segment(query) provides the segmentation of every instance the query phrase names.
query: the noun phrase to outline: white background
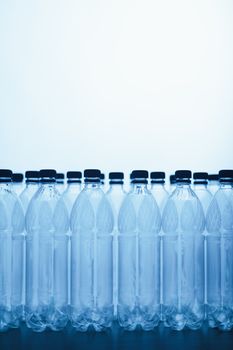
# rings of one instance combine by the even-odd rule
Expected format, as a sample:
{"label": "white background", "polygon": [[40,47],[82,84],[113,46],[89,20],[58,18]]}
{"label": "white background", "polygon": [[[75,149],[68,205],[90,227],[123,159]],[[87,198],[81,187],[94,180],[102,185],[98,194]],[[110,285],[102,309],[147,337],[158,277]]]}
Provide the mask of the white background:
{"label": "white background", "polygon": [[221,168],[233,168],[233,0],[140,0],[32,0],[0,0],[0,168],[8,167],[16,171],[53,167],[59,170],[80,170],[91,167],[98,167],[105,171],[129,171],[133,168],[144,168],[150,170],[164,170],[171,172],[178,168],[188,168],[192,170],[214,172]]}

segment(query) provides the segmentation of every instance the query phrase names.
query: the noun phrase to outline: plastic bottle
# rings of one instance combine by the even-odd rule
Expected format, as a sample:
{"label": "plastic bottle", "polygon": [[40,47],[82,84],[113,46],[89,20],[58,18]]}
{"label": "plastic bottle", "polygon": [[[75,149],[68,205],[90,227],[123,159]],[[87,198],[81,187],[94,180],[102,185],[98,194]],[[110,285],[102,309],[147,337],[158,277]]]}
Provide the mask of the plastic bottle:
{"label": "plastic bottle", "polygon": [[145,330],[151,330],[158,324],[160,317],[160,266],[159,233],[161,225],[161,219],[158,207],[151,193],[147,188],[148,179],[148,172],[141,170],[134,170],[131,174],[132,188],[125,198],[120,209],[118,222],[119,238],[119,264],[118,279],[119,283],[118,288],[118,319],[120,326],[128,330],[134,330],[137,326],[141,326]]}
{"label": "plastic bottle", "polygon": [[[26,171],[25,174],[25,179],[26,186],[24,190],[21,193],[19,197],[21,203],[24,211],[24,215],[26,215],[29,203],[32,198],[37,191],[39,187],[39,172],[37,171]],[[23,286],[22,296],[23,300],[23,319],[25,319],[25,310],[24,312],[25,304],[25,298],[26,278],[26,239],[25,241],[26,232],[24,232],[24,236],[23,255],[23,282],[22,280]]]}
{"label": "plastic bottle", "polygon": [[124,183],[124,172],[109,172],[109,183],[110,187],[106,194],[106,196],[109,201],[111,205],[114,217],[113,243],[113,295],[114,313],[114,317],[117,318],[118,288],[118,221],[119,211],[126,194],[123,187]]}
{"label": "plastic bottle", "polygon": [[[69,218],[69,222],[71,217],[71,213],[74,203],[81,191],[81,183],[82,173],[79,171],[68,171],[67,174],[67,185],[66,189],[63,193],[62,197],[61,197],[64,202],[66,206]],[[68,303],[70,309],[70,293],[71,275],[70,277],[71,271],[71,231],[69,226],[68,239],[68,272],[67,270],[68,276]]]}
{"label": "plastic bottle", "polygon": [[207,297],[208,309],[207,311],[208,323],[210,327],[217,327],[223,330],[230,330],[233,325],[233,260],[232,256],[233,248],[233,170],[221,170],[219,173],[220,187],[214,196],[207,213],[206,222],[206,228],[208,232],[207,241]]}
{"label": "plastic bottle", "polygon": [[65,204],[61,201],[59,201],[60,195],[55,185],[56,171],[52,169],[44,169],[40,171],[41,185],[39,189],[32,199],[28,208],[26,216],[26,229],[27,233],[26,240],[26,295],[25,316],[27,326],[33,330],[39,332],[43,331],[47,326],[53,330],[60,330],[65,327],[68,320],[68,314],[67,310],[68,296],[67,267],[68,241],[67,234],[69,227],[69,219]]}
{"label": "plastic bottle", "polygon": [[[169,195],[169,194],[165,188],[165,172],[151,172],[150,176],[151,180],[151,192],[159,207],[161,216],[162,217],[163,210],[168,199]],[[162,267],[163,259],[163,239],[162,228],[161,226],[160,235],[160,298],[161,320],[164,320],[163,303],[163,271]]]}
{"label": "plastic bottle", "polygon": [[200,328],[204,319],[204,251],[203,247],[204,215],[200,201],[190,187],[191,171],[185,170],[180,170],[175,172],[176,180],[176,188],[169,197],[163,212],[162,224],[163,228],[163,294],[164,309],[165,325],[177,330],[182,330],[185,326],[194,330]]}
{"label": "plastic bottle", "polygon": [[[194,173],[193,174],[193,189],[195,193],[199,199],[202,205],[204,212],[205,218],[206,220],[206,215],[213,197],[211,193],[208,189],[207,187],[208,183],[208,173],[204,172],[196,172]],[[205,309],[205,313],[206,315],[207,305],[207,236],[208,232],[206,230],[206,226],[205,229],[203,233],[204,237],[204,297]]]}
{"label": "plastic bottle", "polygon": [[24,188],[24,184],[23,181],[24,177],[22,173],[13,173],[12,175],[12,179],[13,187],[12,189],[16,194],[18,196],[20,195]]}
{"label": "plastic bottle", "polygon": [[0,331],[4,331],[11,327],[18,327],[22,316],[22,294],[23,250],[23,243],[24,219],[23,210],[19,201],[16,195],[12,190],[11,180],[12,176],[12,172],[7,169],[1,169],[0,172]]}
{"label": "plastic bottle", "polygon": [[100,176],[100,171],[96,169],[88,169],[84,171],[85,183],[84,188],[76,200],[71,213],[71,228],[72,232],[71,245],[71,320],[73,327],[80,331],[86,331],[90,326],[97,331],[101,331],[107,328],[111,327],[113,317],[112,282],[112,236],[114,221],[112,210],[109,202],[101,189]]}
{"label": "plastic bottle", "polygon": [[212,194],[213,195],[217,192],[220,186],[219,181],[219,175],[217,174],[209,174],[208,177],[208,188],[209,190]]}

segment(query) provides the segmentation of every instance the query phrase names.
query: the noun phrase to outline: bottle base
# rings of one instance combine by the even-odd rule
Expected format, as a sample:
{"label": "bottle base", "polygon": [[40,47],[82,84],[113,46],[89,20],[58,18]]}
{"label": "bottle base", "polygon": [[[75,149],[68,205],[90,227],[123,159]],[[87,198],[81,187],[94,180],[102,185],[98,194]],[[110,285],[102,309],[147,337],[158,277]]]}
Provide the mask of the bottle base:
{"label": "bottle base", "polygon": [[134,307],[133,311],[132,308],[126,306],[118,305],[118,322],[121,327],[128,331],[133,331],[137,328],[140,328],[145,331],[150,331],[154,329],[159,324],[160,320],[160,316],[159,307],[155,310],[149,307]]}
{"label": "bottle base", "polygon": [[164,325],[173,329],[173,330],[180,331],[184,329],[186,327],[192,330],[196,330],[201,328],[203,324],[204,320],[204,308],[202,311],[202,308],[199,310],[195,312],[188,307],[182,307],[180,311],[176,307],[170,306],[164,306]]}
{"label": "bottle base", "polygon": [[76,308],[72,307],[71,310],[71,323],[73,327],[74,328],[78,331],[83,332],[85,332],[89,330],[93,330],[97,332],[102,332],[107,330],[111,327],[113,318],[113,308],[111,307],[107,307],[102,309],[94,310],[88,308],[80,310]]}

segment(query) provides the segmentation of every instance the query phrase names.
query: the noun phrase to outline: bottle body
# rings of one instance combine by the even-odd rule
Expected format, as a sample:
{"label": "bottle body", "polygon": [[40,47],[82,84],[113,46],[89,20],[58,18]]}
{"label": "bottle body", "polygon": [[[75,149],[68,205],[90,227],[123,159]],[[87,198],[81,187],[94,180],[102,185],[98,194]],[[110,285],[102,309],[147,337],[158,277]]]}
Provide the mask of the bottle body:
{"label": "bottle body", "polygon": [[1,278],[0,289],[0,331],[6,330],[10,327],[18,327],[22,316],[22,275],[23,271],[22,267],[23,263],[23,251],[24,237],[23,233],[24,229],[24,216],[22,207],[15,194],[11,191],[11,187],[9,184],[1,183],[0,188],[0,274]]}
{"label": "bottle body", "polygon": [[[159,208],[161,217],[162,217],[163,211],[169,196],[169,194],[166,190],[164,185],[164,181],[161,183],[157,183],[155,182],[151,184],[151,192]],[[164,316],[163,318],[164,313],[163,308],[163,242],[162,225],[159,233],[160,239],[160,315],[161,321],[164,321]]]}
{"label": "bottle body", "polygon": [[233,326],[233,261],[232,257],[233,247],[233,216],[232,185],[221,184],[220,188],[216,193],[209,207],[206,220],[207,238],[207,316],[209,327],[217,327],[223,330],[230,330]]}
{"label": "bottle body", "polygon": [[70,311],[70,296],[71,290],[70,292],[71,284],[71,224],[70,226],[71,218],[71,212],[75,201],[81,191],[81,181],[74,181],[68,180],[70,181],[66,189],[63,193],[62,197],[62,201],[64,202],[68,214],[69,222],[69,228],[67,234],[68,241],[67,243],[68,245],[67,250],[68,248],[67,265],[67,270],[68,296],[68,307]]}
{"label": "bottle body", "polygon": [[144,185],[133,185],[132,189],[124,200],[120,210],[118,223],[119,237],[119,247],[118,298],[118,320],[121,327],[130,330],[134,330],[137,326],[141,326],[145,330],[151,330],[158,324],[160,317],[160,288],[159,284],[160,278],[160,251],[159,238],[158,234],[160,229],[161,221],[158,207],[153,197]]}
{"label": "bottle body", "polygon": [[91,326],[97,331],[101,331],[106,328],[110,327],[113,317],[112,284],[112,245],[113,215],[110,205],[100,187],[100,183],[86,184],[76,201],[71,212],[71,227],[72,231],[71,242],[71,320],[73,327],[80,331],[85,331]]}
{"label": "bottle body", "polygon": [[[30,201],[35,194],[39,188],[39,182],[37,181],[33,181],[31,182],[27,182],[25,189],[21,193],[19,197],[21,203],[23,208],[24,213],[25,217]],[[23,319],[25,319],[25,310],[24,312],[25,306],[26,286],[26,233],[24,230],[24,234],[23,253],[23,275],[22,280],[23,288],[22,292],[23,304]]]}
{"label": "bottle body", "polygon": [[26,323],[28,327],[35,331],[40,332],[48,327],[54,330],[59,330],[65,327],[68,320],[67,303],[67,256],[68,252],[67,245],[67,233],[69,225],[68,215],[64,203],[59,200],[60,196],[53,183],[42,184],[41,187],[31,201],[26,216],[26,260],[27,264],[26,273],[26,292],[25,313]]}
{"label": "bottle body", "polygon": [[201,327],[204,317],[204,243],[202,234],[204,227],[204,216],[201,204],[189,185],[177,184],[177,188],[170,196],[164,209],[162,222],[163,228],[163,301],[164,317],[166,326],[171,327],[176,330],[181,330],[186,326],[191,329],[196,329]]}
{"label": "bottle body", "polygon": [[126,193],[123,188],[123,184],[119,184],[115,183],[115,185],[112,179],[112,183],[110,187],[110,188],[106,194],[106,196],[111,206],[113,213],[114,220],[113,239],[113,294],[114,314],[115,319],[117,316],[118,290],[118,221],[119,211],[126,194]]}

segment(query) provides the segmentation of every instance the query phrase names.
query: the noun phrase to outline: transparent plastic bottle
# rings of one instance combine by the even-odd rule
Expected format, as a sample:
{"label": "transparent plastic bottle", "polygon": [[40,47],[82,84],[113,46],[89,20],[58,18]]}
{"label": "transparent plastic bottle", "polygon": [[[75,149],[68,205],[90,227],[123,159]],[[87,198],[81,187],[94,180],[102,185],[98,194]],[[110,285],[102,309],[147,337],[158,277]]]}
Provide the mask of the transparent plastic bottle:
{"label": "transparent plastic bottle", "polygon": [[41,182],[41,186],[33,197],[29,205],[26,216],[26,295],[25,316],[27,326],[33,330],[39,332],[43,331],[47,326],[53,330],[60,330],[66,326],[68,320],[67,303],[68,294],[67,269],[68,239],[67,234],[69,227],[69,219],[65,204],[60,200],[60,195],[55,185],[56,171],[51,169],[44,169],[40,171]]}
{"label": "transparent plastic bottle", "polygon": [[[61,198],[66,206],[69,218],[69,223],[71,218],[71,213],[74,203],[81,191],[81,185],[82,173],[79,171],[68,171],[67,174],[67,185],[66,189],[63,193]],[[71,275],[70,277],[71,271],[71,230],[69,226],[68,237],[68,272],[67,270],[68,278],[68,305],[70,309],[70,293]]]}
{"label": "transparent plastic bottle", "polygon": [[119,246],[118,297],[118,321],[120,326],[128,330],[133,330],[138,326],[145,330],[150,330],[159,324],[160,316],[160,256],[159,233],[161,225],[161,219],[159,209],[151,193],[147,188],[148,179],[148,172],[141,170],[134,170],[131,175],[132,188],[125,198],[120,209],[118,222],[119,240],[118,238]]}
{"label": "transparent plastic bottle", "polygon": [[208,177],[208,190],[213,194],[211,195],[215,195],[215,194],[218,190],[220,186],[219,181],[219,175],[217,174],[209,174]]}
{"label": "transparent plastic bottle", "polygon": [[65,188],[65,177],[64,173],[56,173],[56,186],[60,194],[62,194],[64,192]]}
{"label": "transparent plastic bottle", "polygon": [[[151,192],[160,210],[161,218],[162,216],[163,210],[168,199],[169,195],[169,194],[165,188],[165,172],[152,172],[150,173],[151,183]],[[161,306],[160,307],[161,316],[160,316],[162,321],[164,320],[163,303],[163,271],[162,267],[163,257],[163,240],[162,227],[161,225],[160,236],[160,302]]]}
{"label": "transparent plastic bottle", "polygon": [[0,331],[4,331],[11,327],[18,327],[22,316],[22,284],[23,248],[24,216],[22,207],[16,195],[12,190],[12,186],[11,182],[12,172],[6,169],[1,169],[0,172]]}
{"label": "transparent plastic bottle", "polygon": [[[26,186],[24,190],[21,193],[19,197],[21,203],[24,211],[24,215],[26,215],[29,203],[32,198],[37,191],[39,187],[39,172],[37,171],[26,171],[25,174],[25,179]],[[22,280],[23,286],[22,296],[23,302],[23,319],[25,319],[25,310],[24,312],[25,304],[25,298],[26,278],[26,241],[25,239],[26,233],[24,230],[24,234],[23,255],[23,282]]]}
{"label": "transparent plastic bottle", "polygon": [[109,201],[111,205],[114,217],[113,243],[113,295],[114,313],[114,317],[117,318],[118,288],[118,221],[119,211],[126,194],[123,187],[124,183],[124,172],[109,172],[109,183],[110,187],[106,194],[106,196]]}
{"label": "transparent plastic bottle", "polygon": [[18,196],[20,195],[24,188],[24,184],[23,181],[24,177],[22,173],[13,173],[12,176],[12,185],[13,185],[12,189],[16,194]]}
{"label": "transparent plastic bottle", "polygon": [[111,327],[113,317],[112,268],[112,236],[114,221],[111,206],[101,188],[100,177],[100,171],[96,169],[88,169],[84,171],[85,183],[84,188],[76,200],[71,213],[71,228],[72,232],[71,243],[71,321],[73,326],[79,331],[85,331],[90,327],[97,331],[101,331],[107,328]]}
{"label": "transparent plastic bottle", "polygon": [[[213,196],[207,187],[208,183],[208,173],[204,172],[197,172],[193,173],[193,189],[195,193],[201,202],[204,213],[206,219],[207,212],[209,208],[211,202],[213,198]],[[208,233],[206,229],[206,225],[203,233],[204,237],[204,290],[204,294],[205,312],[205,316],[206,318],[207,302],[207,235]]]}
{"label": "transparent plastic bottle", "polygon": [[182,330],[185,326],[194,330],[200,328],[204,319],[204,251],[203,247],[204,213],[200,201],[190,187],[191,171],[185,170],[180,170],[175,172],[176,180],[176,189],[172,193],[169,198],[163,212],[162,222],[163,230],[163,294],[164,309],[165,325],[177,330]]}
{"label": "transparent plastic bottle", "polygon": [[206,222],[206,228],[208,233],[207,238],[207,298],[208,308],[207,313],[209,327],[217,327],[223,330],[230,330],[233,326],[233,253],[233,180],[233,170],[221,170],[219,173],[220,187],[214,196],[207,213]]}

